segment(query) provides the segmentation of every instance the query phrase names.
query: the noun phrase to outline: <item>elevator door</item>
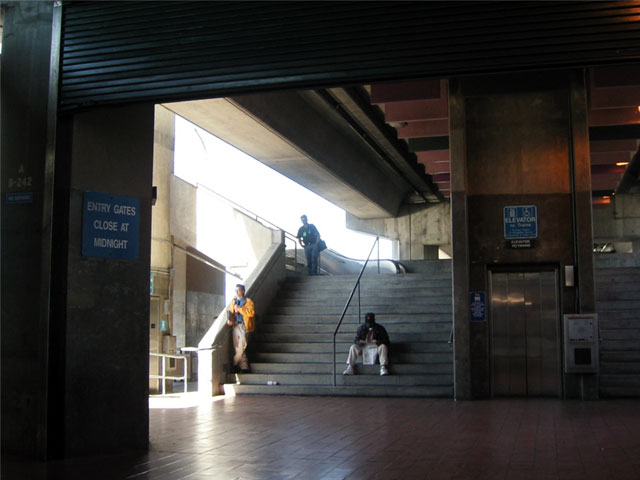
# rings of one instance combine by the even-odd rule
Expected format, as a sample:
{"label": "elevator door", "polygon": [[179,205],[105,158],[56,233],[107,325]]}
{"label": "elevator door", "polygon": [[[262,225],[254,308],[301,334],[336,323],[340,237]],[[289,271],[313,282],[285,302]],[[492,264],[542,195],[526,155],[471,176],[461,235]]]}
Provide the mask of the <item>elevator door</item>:
{"label": "elevator door", "polygon": [[535,272],[490,272],[491,296],[491,327],[492,387],[494,396],[561,396],[561,380],[559,334],[559,312],[557,276],[556,271],[539,271]]}

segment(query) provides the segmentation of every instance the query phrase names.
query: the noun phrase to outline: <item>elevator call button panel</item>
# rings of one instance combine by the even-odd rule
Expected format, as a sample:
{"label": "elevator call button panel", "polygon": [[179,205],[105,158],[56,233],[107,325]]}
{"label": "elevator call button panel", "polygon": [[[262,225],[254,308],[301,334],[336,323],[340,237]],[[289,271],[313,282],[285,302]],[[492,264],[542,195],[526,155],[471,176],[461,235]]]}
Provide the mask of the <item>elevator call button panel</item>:
{"label": "elevator call button panel", "polygon": [[599,364],[598,331],[598,318],[597,314],[568,314],[564,316],[564,331],[565,373],[597,373]]}

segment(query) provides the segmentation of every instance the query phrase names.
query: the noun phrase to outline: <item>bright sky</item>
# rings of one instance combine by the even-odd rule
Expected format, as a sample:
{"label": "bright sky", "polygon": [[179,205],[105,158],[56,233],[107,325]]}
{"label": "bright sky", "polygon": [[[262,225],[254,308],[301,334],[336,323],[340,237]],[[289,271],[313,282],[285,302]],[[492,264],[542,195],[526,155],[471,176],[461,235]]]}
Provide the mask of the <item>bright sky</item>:
{"label": "bright sky", "polygon": [[[374,236],[358,233],[345,228],[345,211],[237,149],[180,117],[176,115],[175,132],[175,175],[194,185],[201,184],[277,226],[295,235],[301,224],[300,215],[306,214],[309,222],[316,226],[329,248],[349,257],[360,259],[366,258],[375,240]],[[380,238],[380,258],[392,258],[392,244],[391,240]],[[238,181],[241,177],[242,188],[238,188]],[[375,249],[373,255],[378,255]]]}

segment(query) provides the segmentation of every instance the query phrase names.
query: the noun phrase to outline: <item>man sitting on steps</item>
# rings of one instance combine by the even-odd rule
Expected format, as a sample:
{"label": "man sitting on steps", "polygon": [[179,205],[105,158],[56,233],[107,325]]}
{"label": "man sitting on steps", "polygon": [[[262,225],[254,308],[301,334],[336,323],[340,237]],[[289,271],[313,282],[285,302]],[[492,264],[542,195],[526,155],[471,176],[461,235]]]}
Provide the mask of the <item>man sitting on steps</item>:
{"label": "man sitting on steps", "polygon": [[379,362],[380,362],[380,375],[384,376],[388,374],[388,349],[390,342],[386,329],[382,325],[375,323],[375,314],[370,312],[365,315],[365,323],[359,326],[356,333],[354,344],[351,345],[347,362],[347,367],[342,375],[352,375],[355,373],[354,369],[358,356],[362,354],[363,346],[369,344],[373,344],[377,345]]}

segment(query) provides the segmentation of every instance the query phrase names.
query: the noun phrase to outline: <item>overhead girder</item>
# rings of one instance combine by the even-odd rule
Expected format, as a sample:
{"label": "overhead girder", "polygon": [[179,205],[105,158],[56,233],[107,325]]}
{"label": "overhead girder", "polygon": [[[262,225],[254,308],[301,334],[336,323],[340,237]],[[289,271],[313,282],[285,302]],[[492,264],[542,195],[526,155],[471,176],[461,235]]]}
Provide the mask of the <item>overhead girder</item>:
{"label": "overhead girder", "polygon": [[[402,167],[402,153],[395,151],[393,145],[371,124],[355,128],[349,125],[343,113],[327,100],[325,91],[306,90],[278,92],[214,99],[163,104],[169,109],[298,183],[313,191],[351,214],[363,219],[395,216],[405,201],[436,202],[440,199],[432,193],[435,187],[429,184],[429,176],[417,172],[408,164]],[[359,126],[363,119],[362,114],[355,120]]]}

